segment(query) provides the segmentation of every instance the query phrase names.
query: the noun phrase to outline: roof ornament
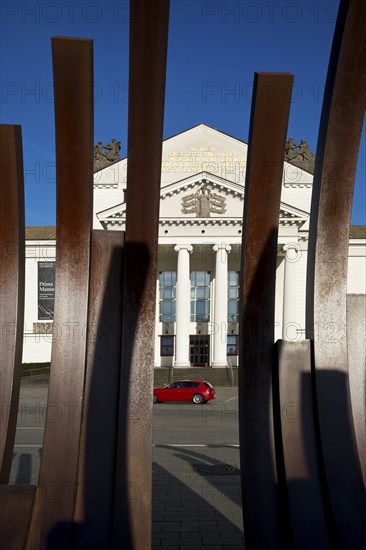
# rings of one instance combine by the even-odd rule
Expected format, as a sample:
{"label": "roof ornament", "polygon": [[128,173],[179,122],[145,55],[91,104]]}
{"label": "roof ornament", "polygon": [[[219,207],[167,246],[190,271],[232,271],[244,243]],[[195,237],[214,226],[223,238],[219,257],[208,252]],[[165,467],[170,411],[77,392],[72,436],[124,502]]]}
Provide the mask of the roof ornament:
{"label": "roof ornament", "polygon": [[291,136],[286,143],[285,148],[285,156],[284,160],[314,175],[315,154],[311,152],[306,140],[302,139],[300,143],[296,143]]}
{"label": "roof ornament", "polygon": [[182,208],[181,212],[185,214],[190,214],[195,213],[197,218],[209,218],[211,213],[216,214],[224,214],[226,211],[226,198],[217,194],[212,192],[210,188],[205,184],[196,192],[186,196],[181,199]]}
{"label": "roof ornament", "polygon": [[100,139],[97,144],[94,148],[94,173],[120,160],[121,141],[117,141],[113,136],[110,142],[103,146],[103,142]]}

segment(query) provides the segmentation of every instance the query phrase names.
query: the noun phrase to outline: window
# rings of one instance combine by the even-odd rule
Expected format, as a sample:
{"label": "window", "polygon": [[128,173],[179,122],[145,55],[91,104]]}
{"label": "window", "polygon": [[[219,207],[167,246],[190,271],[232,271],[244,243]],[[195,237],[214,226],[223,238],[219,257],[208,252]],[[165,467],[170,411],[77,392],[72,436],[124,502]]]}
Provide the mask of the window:
{"label": "window", "polygon": [[239,272],[235,271],[229,271],[228,274],[228,323],[234,323],[238,322],[238,311],[239,289]]}
{"label": "window", "polygon": [[183,387],[186,388],[198,388],[200,384],[196,382],[192,382],[188,381],[187,382],[183,382]]}
{"label": "window", "polygon": [[202,271],[198,271],[194,272],[191,272],[191,322],[209,322],[210,302],[210,272]]}
{"label": "window", "polygon": [[172,336],[161,336],[161,356],[173,356],[174,354],[174,337]]}
{"label": "window", "polygon": [[176,306],[176,272],[159,272],[159,294],[160,292],[159,301],[159,318],[160,322],[166,323],[175,322]]}
{"label": "window", "polygon": [[239,354],[238,349],[238,336],[234,335],[235,336],[229,336],[228,334],[227,339],[227,355],[230,356],[237,355]]}

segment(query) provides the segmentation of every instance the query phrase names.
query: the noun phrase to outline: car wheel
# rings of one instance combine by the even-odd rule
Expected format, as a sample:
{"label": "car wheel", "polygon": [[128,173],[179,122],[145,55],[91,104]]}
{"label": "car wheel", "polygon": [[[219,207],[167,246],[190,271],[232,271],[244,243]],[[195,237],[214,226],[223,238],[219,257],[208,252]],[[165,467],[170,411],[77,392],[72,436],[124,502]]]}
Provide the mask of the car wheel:
{"label": "car wheel", "polygon": [[193,395],[192,399],[193,403],[198,404],[200,404],[204,402],[203,396],[200,394],[196,394],[194,395]]}
{"label": "car wheel", "polygon": [[153,394],[153,403],[158,403],[158,398],[156,394]]}

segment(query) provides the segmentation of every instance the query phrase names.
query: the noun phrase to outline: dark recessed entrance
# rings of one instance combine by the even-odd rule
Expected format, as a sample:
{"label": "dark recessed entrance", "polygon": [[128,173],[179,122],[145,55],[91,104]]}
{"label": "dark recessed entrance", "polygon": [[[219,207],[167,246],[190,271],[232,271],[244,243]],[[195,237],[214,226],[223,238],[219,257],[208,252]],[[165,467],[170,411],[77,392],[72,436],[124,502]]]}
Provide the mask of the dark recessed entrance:
{"label": "dark recessed entrance", "polygon": [[194,336],[190,336],[190,360],[191,366],[208,367],[209,365],[209,335],[196,335]]}

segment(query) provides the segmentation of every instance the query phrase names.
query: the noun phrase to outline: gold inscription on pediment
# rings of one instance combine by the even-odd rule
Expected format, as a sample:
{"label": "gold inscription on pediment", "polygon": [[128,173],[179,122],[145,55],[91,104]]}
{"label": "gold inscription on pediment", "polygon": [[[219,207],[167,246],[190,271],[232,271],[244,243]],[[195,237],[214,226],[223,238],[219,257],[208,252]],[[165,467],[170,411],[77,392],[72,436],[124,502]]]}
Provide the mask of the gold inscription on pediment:
{"label": "gold inscription on pediment", "polygon": [[214,147],[203,147],[197,148],[191,147],[189,150],[180,152],[170,152],[162,161],[162,173],[196,173],[205,171],[210,173],[222,175],[226,173],[244,173],[246,165],[246,159],[233,152],[217,152]]}

